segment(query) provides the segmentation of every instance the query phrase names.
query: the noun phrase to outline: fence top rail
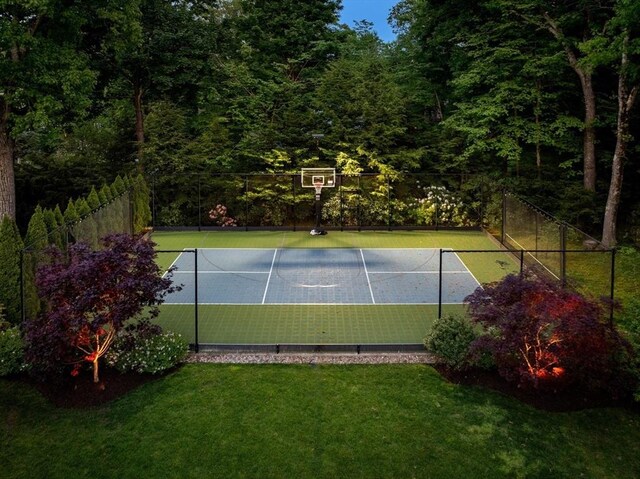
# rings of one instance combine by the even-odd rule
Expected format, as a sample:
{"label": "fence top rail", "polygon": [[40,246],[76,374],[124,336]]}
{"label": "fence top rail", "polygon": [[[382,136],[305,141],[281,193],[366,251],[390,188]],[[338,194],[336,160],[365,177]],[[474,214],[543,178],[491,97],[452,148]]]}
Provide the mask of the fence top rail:
{"label": "fence top rail", "polygon": [[491,250],[473,250],[451,249],[440,249],[444,253],[518,253],[522,252],[527,253],[612,253],[615,249],[608,249],[513,249]]}

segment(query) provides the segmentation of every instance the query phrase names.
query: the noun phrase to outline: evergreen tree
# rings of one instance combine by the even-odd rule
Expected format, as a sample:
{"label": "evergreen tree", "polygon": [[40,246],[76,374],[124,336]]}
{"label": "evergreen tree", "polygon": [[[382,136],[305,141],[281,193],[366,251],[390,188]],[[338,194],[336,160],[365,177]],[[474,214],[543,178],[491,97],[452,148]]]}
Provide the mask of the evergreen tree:
{"label": "evergreen tree", "polygon": [[60,228],[60,232],[61,248],[63,251],[66,250],[67,242],[68,229],[66,225],[65,219],[59,205],[55,205],[54,214],[56,221]]}
{"label": "evergreen tree", "polygon": [[48,239],[47,230],[42,210],[39,205],[34,212],[29,222],[25,239],[25,248],[23,273],[24,289],[24,305],[26,318],[31,319],[35,318],[41,309],[41,302],[36,289],[35,280],[36,270],[41,264],[45,262],[44,251],[48,245]]}
{"label": "evergreen tree", "polygon": [[95,211],[99,208],[101,204],[99,196],[94,186],[92,188],[86,200],[89,207],[90,207],[91,211]]}
{"label": "evergreen tree", "polygon": [[100,191],[102,195],[106,198],[106,203],[110,203],[113,199],[113,192],[110,186],[106,184],[104,184],[101,189]]}
{"label": "evergreen tree", "polygon": [[67,207],[63,215],[65,224],[69,227],[76,223],[76,222],[80,220],[80,216],[78,213],[74,203],[72,199],[69,199]]}
{"label": "evergreen tree", "polygon": [[59,224],[56,219],[55,211],[48,209],[43,209],[43,216],[47,230],[48,236],[48,242],[50,245],[54,245],[60,249],[64,248],[61,229]]}
{"label": "evergreen tree", "polygon": [[17,227],[14,221],[6,214],[0,223],[0,268],[3,272],[0,276],[0,303],[4,305],[6,314],[6,319],[13,324],[19,324],[21,320],[21,306],[22,300],[20,292],[21,266],[22,252],[24,245]]}

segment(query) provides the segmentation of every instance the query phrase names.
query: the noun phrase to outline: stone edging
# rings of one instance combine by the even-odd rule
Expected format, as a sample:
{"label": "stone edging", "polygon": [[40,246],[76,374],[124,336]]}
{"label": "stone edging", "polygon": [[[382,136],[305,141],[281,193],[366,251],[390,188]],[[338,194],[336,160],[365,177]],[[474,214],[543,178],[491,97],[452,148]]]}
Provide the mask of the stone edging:
{"label": "stone edging", "polygon": [[186,360],[187,363],[247,364],[434,364],[436,361],[434,356],[426,351],[418,353],[393,353],[333,354],[329,353],[317,354],[305,353],[295,354],[283,353],[279,354],[267,353],[191,353]]}

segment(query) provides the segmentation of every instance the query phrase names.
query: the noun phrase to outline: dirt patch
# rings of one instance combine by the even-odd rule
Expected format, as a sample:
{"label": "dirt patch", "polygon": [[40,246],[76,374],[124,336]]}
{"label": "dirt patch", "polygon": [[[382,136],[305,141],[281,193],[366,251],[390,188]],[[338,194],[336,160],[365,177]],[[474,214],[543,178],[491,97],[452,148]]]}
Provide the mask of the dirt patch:
{"label": "dirt patch", "polygon": [[574,387],[570,387],[565,390],[557,391],[541,391],[519,387],[517,383],[506,381],[494,370],[472,369],[459,372],[441,364],[434,364],[434,368],[446,379],[451,382],[457,384],[475,386],[493,390],[515,398],[538,409],[553,412],[562,412],[577,411],[586,409],[608,407],[622,407],[640,410],[637,404],[630,397],[616,398],[603,392],[594,392]]}

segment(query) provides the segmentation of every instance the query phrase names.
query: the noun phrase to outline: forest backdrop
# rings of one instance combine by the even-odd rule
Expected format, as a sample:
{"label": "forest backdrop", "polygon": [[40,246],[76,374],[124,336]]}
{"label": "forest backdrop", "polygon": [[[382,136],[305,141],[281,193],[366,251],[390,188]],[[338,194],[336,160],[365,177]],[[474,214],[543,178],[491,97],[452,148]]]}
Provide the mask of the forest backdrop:
{"label": "forest backdrop", "polygon": [[337,158],[364,171],[423,172],[478,174],[497,189],[507,187],[612,245],[619,241],[640,241],[640,154],[637,92],[640,81],[640,0],[594,1],[400,0],[389,17],[398,34],[396,42],[384,44],[365,21],[352,28],[338,23],[341,0],[95,0],[7,0],[0,2],[0,215],[15,216],[23,231],[36,204],[52,208],[120,175],[140,173],[177,191],[192,172],[291,172],[320,162],[333,167]]}

